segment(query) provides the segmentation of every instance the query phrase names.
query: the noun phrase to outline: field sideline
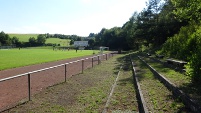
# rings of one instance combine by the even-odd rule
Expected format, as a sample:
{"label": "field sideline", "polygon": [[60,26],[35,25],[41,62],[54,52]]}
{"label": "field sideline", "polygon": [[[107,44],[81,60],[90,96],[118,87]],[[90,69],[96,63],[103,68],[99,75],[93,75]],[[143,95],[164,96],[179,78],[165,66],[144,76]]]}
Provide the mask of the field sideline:
{"label": "field sideline", "polygon": [[[0,70],[2,70],[19,67],[30,65],[37,64],[54,61],[66,59],[78,57],[84,56],[91,55],[93,54],[93,50],[79,50],[78,49],[77,54],[75,50],[69,50],[62,51],[60,50],[54,51],[51,49],[33,48],[23,48],[19,50],[19,49],[1,50],[0,48]],[[100,51],[96,50],[95,53],[97,53]]]}

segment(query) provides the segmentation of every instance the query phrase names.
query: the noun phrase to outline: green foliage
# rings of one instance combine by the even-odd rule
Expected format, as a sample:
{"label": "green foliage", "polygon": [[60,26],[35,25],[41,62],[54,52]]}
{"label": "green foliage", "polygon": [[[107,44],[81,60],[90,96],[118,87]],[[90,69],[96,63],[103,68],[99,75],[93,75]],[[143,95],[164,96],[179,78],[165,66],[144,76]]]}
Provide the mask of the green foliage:
{"label": "green foliage", "polygon": [[37,41],[34,37],[30,37],[29,40],[30,45],[32,46],[36,46]]}
{"label": "green foliage", "polygon": [[174,57],[179,59],[188,60],[186,59],[188,54],[186,54],[187,50],[185,49],[189,49],[186,46],[189,35],[190,37],[190,32],[193,33],[189,30],[191,30],[195,28],[186,27],[182,27],[179,33],[179,34],[174,35],[174,37],[170,37],[163,46],[163,54],[167,55],[171,57]]}
{"label": "green foliage", "polygon": [[98,46],[106,46],[110,48],[111,49],[122,49],[127,50],[129,48],[125,38],[125,34],[123,30],[119,27],[114,27],[110,29],[106,29],[104,28],[96,35],[95,40],[95,44],[93,45]]}
{"label": "green foliage", "polygon": [[46,40],[46,39],[45,35],[41,34],[40,33],[37,37],[37,42],[40,46],[41,45],[45,44]]}
{"label": "green foliage", "polygon": [[201,7],[200,3],[201,5],[201,0],[171,0],[176,8],[174,11],[174,15],[175,13],[179,19],[183,20],[192,21],[199,22],[201,18]]}
{"label": "green foliage", "polygon": [[11,45],[11,39],[8,34],[6,34],[2,31],[0,34],[0,41],[1,45]]}
{"label": "green foliage", "polygon": [[94,39],[91,39],[88,41],[89,47],[94,47],[95,41]]}
{"label": "green foliage", "polygon": [[197,83],[201,81],[201,43],[201,27],[198,23],[198,25],[191,23],[190,25],[181,28],[180,32],[173,37],[170,37],[163,46],[162,51],[163,54],[167,54],[166,55],[171,57],[180,59],[185,60],[189,62],[187,66],[186,65],[187,70],[187,74],[192,77],[193,82],[197,82]]}
{"label": "green foliage", "polygon": [[74,44],[74,40],[70,40],[70,45],[73,45]]}
{"label": "green foliage", "polygon": [[18,39],[15,35],[11,40],[13,45],[14,43],[17,47],[20,46],[21,42],[20,44],[19,37]]}
{"label": "green foliage", "polygon": [[192,78],[193,82],[200,83],[201,79],[201,27],[198,28],[200,29],[197,29],[195,33],[194,32],[188,42],[188,47],[190,47],[190,52],[191,56],[188,57],[189,63],[187,67],[188,67],[188,72],[187,70],[188,76],[189,74]]}

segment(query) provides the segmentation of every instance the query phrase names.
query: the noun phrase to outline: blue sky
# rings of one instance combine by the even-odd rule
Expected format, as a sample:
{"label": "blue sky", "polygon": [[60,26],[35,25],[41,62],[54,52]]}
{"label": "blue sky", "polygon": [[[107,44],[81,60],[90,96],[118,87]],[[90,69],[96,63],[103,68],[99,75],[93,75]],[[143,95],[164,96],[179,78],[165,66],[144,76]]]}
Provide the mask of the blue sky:
{"label": "blue sky", "polygon": [[148,0],[0,0],[0,31],[4,31],[6,33],[48,33],[52,34],[57,33],[69,35],[75,34],[81,36],[87,36],[91,33],[98,33],[103,27],[108,29],[116,26],[121,27],[125,22],[129,20],[135,10],[139,12],[146,7],[145,2]]}

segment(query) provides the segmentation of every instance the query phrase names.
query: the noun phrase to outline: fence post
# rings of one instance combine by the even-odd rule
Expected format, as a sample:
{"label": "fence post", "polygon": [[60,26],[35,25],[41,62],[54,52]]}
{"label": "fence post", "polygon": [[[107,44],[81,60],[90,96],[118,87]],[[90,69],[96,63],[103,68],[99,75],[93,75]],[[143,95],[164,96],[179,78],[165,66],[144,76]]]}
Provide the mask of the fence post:
{"label": "fence post", "polygon": [[67,71],[66,67],[68,66],[65,64],[65,83],[66,81]]}
{"label": "fence post", "polygon": [[98,66],[100,64],[100,60],[98,55]]}
{"label": "fence post", "polygon": [[83,74],[84,66],[84,60],[82,60],[82,72]]}
{"label": "fence post", "polygon": [[106,61],[107,59],[107,53],[106,55]]}
{"label": "fence post", "polygon": [[28,96],[30,102],[31,100],[31,87],[30,74],[28,74]]}
{"label": "fence post", "polygon": [[92,69],[93,67],[93,56],[92,58]]}

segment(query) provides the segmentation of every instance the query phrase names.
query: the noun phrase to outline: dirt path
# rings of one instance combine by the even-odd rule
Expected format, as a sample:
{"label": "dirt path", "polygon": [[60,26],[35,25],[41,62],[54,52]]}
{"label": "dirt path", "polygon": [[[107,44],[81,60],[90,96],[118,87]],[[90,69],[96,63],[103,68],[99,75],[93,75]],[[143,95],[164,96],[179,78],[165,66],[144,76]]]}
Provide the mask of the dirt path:
{"label": "dirt path", "polygon": [[[0,83],[0,110],[1,111],[14,106],[20,102],[21,103],[27,101],[28,95],[28,81],[27,76],[22,76],[24,77],[21,77],[6,81]],[[64,82],[65,78],[65,67],[63,66],[61,67],[60,67],[45,71],[33,74],[31,74],[31,95],[35,94],[45,88],[52,85],[59,83]],[[81,59],[86,58],[92,56],[88,56],[86,57],[82,57],[64,60],[53,62],[46,63],[23,67],[10,69],[6,70],[0,71],[0,79],[20,74],[25,73],[36,70],[46,68],[57,65],[62,64]],[[67,77],[71,77],[73,75],[80,73],[82,70],[82,62],[76,62],[78,63],[74,63],[67,65]],[[92,67],[92,59],[90,58],[84,61],[84,69]],[[93,64],[96,65],[98,64],[98,58],[94,58],[93,60]],[[101,56],[103,57],[100,57],[101,60],[106,60],[106,56]],[[110,53],[107,57],[108,58],[113,56]]]}

